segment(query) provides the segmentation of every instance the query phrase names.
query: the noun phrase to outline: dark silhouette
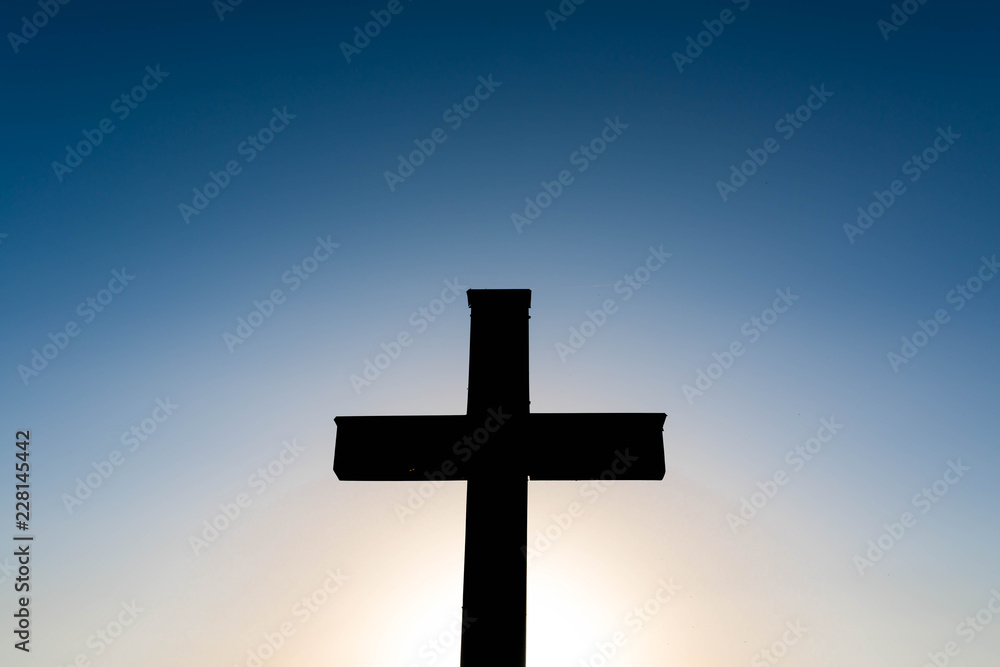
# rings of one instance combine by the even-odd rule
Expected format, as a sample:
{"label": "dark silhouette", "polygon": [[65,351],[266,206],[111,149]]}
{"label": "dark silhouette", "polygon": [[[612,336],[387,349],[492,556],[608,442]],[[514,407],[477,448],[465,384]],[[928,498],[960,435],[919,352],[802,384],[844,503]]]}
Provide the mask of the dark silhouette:
{"label": "dark silhouette", "polygon": [[424,481],[446,479],[467,480],[467,506],[461,661],[462,667],[522,667],[525,663],[526,578],[527,480],[566,480],[593,479],[662,480],[665,472],[662,432],[665,413],[572,414],[529,414],[528,384],[528,324],[531,292],[527,289],[467,290],[472,317],[467,415],[450,416],[335,417],[338,429],[333,467],[340,480]]}

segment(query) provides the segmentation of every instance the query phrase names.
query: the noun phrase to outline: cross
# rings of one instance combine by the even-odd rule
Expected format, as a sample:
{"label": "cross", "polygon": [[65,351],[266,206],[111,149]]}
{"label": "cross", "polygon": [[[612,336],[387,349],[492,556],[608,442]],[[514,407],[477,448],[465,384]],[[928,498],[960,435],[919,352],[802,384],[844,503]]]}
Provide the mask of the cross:
{"label": "cross", "polygon": [[665,474],[662,428],[666,417],[664,413],[596,413],[582,414],[530,413],[528,386],[528,326],[531,290],[524,289],[468,289],[467,294],[471,315],[470,357],[467,414],[450,416],[336,416],[337,430],[333,471],[343,481],[420,481],[450,479],[467,481],[466,537],[463,600],[463,627],[461,641],[461,667],[525,666],[527,558],[524,548],[527,531],[528,480],[626,479],[631,480],[662,480]]}

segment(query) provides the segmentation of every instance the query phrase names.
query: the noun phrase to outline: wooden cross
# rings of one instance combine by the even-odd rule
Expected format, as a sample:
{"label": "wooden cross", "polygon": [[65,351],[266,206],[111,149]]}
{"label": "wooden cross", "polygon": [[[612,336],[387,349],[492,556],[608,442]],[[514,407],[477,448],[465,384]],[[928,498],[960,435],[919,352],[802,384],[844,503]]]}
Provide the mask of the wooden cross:
{"label": "wooden cross", "polygon": [[340,480],[371,481],[424,481],[448,476],[455,480],[467,480],[466,538],[463,601],[463,625],[460,662],[463,667],[523,667],[525,663],[527,559],[523,547],[527,539],[527,480],[566,480],[597,479],[662,480],[665,474],[662,428],[667,415],[658,413],[529,414],[528,327],[531,290],[523,289],[467,290],[472,315],[467,414],[451,416],[336,416],[337,429],[334,470]]}

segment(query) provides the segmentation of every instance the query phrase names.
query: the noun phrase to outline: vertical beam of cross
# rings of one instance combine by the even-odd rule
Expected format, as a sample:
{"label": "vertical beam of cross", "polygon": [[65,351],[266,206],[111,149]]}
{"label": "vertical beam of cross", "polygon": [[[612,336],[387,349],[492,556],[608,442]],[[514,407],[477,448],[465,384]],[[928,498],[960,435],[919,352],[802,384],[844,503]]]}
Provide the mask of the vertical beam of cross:
{"label": "vertical beam of cross", "polygon": [[483,423],[489,409],[501,407],[510,417],[471,458],[467,475],[466,542],[463,599],[463,617],[477,620],[464,624],[461,645],[461,666],[466,667],[491,665],[521,667],[525,664],[527,562],[521,550],[526,535],[528,498],[528,477],[523,426],[529,411],[528,380],[528,327],[530,300],[530,290],[468,290],[471,320],[469,379],[467,412],[472,423]]}

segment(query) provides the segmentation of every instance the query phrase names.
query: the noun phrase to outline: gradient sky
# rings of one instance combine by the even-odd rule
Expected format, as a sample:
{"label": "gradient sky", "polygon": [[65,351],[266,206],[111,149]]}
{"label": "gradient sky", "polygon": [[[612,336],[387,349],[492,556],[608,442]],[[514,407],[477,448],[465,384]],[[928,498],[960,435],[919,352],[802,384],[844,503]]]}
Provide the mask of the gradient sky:
{"label": "gradient sky", "polygon": [[[998,397],[1000,279],[977,283],[1000,252],[997,9],[979,2],[925,2],[896,30],[879,29],[894,11],[888,2],[583,3],[553,28],[550,2],[410,3],[347,61],[342,48],[387,2],[285,3],[245,0],[220,16],[212,2],[76,2],[65,5],[25,41],[5,45],[0,270],[3,297],[2,360],[4,541],[13,535],[14,432],[31,431],[32,653],[2,647],[4,665],[251,666],[267,635],[281,647],[261,662],[269,667],[458,665],[453,622],[461,609],[464,483],[447,483],[405,515],[419,484],[339,482],[331,471],[336,415],[464,413],[470,331],[465,295],[441,309],[434,302],[446,288],[531,288],[531,399],[535,412],[665,412],[666,478],[661,482],[531,484],[528,544],[540,547],[529,565],[528,665],[595,665],[615,632],[626,638],[607,665],[917,667],[955,641],[953,665],[992,666],[1000,646],[1000,623],[968,625],[1000,589]],[[371,384],[356,391],[350,379],[404,331],[414,340]],[[385,175],[439,128],[447,139],[391,189]],[[528,226],[511,220],[565,169],[572,180]],[[196,550],[190,539],[239,497],[249,503],[213,541]],[[609,298],[615,312],[571,355],[557,349]],[[240,344],[225,338],[278,288],[284,301]],[[115,127],[70,172],[54,166],[108,118]],[[196,216],[181,212],[228,162],[234,174]],[[17,33],[39,4],[18,0],[3,6],[2,30]],[[719,190],[749,153],[768,159],[724,198]],[[9,558],[0,561],[0,608],[9,620],[15,605]],[[459,126],[444,113],[478,89],[484,98]],[[862,234],[850,232],[862,207],[893,200]],[[712,27],[724,29],[685,64],[674,56]],[[580,157],[611,121],[621,132],[593,159]],[[644,281],[630,277],[659,248],[672,256]],[[67,504],[80,484],[119,461],[86,499]],[[271,123],[282,130],[259,152],[243,143]],[[125,118],[121,100],[145,80],[150,88]],[[829,441],[808,461],[793,453],[819,434]],[[134,276],[118,294],[104,292],[116,271]],[[891,548],[870,564],[859,562],[880,538]],[[754,497],[761,507],[740,526],[733,519]],[[579,514],[565,530],[555,523],[575,502]],[[793,304],[774,319],[778,290]],[[131,625],[105,642],[122,612]],[[799,111],[793,134],[776,122]]]}

